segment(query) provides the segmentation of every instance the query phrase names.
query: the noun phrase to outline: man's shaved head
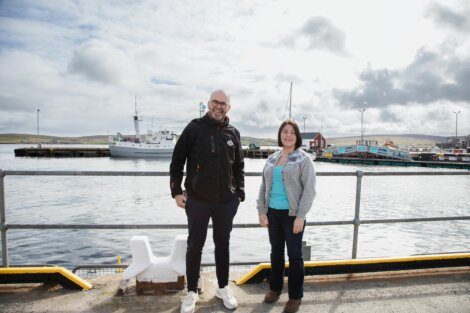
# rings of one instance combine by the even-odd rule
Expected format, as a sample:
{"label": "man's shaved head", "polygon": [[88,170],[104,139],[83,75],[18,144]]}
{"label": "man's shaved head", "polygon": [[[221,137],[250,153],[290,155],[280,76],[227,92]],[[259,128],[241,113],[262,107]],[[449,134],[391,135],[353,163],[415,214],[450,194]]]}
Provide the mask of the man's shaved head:
{"label": "man's shaved head", "polygon": [[230,104],[230,95],[226,92],[224,90],[220,89],[221,90],[216,90],[211,93],[210,100],[217,99],[215,100],[219,100],[217,98],[221,97],[225,97],[227,100],[223,102],[227,102],[225,103]]}

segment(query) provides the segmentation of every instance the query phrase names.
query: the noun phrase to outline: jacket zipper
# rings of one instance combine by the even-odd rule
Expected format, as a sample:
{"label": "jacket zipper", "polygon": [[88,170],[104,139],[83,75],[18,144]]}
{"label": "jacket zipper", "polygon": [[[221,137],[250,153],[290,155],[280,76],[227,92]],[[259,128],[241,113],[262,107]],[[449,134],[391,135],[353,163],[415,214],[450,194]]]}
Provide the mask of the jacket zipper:
{"label": "jacket zipper", "polygon": [[[212,154],[215,154],[215,151],[216,149],[214,135],[212,135],[211,138],[211,142]],[[216,200],[217,199],[219,202],[221,190],[220,192],[221,186],[217,179],[218,188]],[[217,156],[217,171],[219,174],[220,170],[220,160]],[[220,129],[220,125],[217,125],[217,133],[216,133],[218,136]]]}

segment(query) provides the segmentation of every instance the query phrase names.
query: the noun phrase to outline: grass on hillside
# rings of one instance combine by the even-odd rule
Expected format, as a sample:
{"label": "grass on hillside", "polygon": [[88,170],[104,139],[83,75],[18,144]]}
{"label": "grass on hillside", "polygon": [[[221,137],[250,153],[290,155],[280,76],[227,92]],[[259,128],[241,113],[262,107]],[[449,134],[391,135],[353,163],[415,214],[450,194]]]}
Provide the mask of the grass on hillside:
{"label": "grass on hillside", "polygon": [[[436,144],[436,140],[430,136],[432,138],[427,138],[424,136],[418,136],[414,137],[413,135],[406,136],[392,135],[375,135],[363,137],[367,140],[377,140],[379,145],[383,145],[387,141],[391,140],[394,144],[399,145],[432,146]],[[108,135],[103,135],[76,137],[63,137],[40,135],[39,138],[40,143],[45,144],[108,144]],[[37,144],[37,139],[36,135],[26,134],[0,134],[0,144]],[[256,143],[262,146],[277,146],[277,139],[246,137],[242,137],[242,145],[246,146],[252,143]],[[342,145],[354,145],[359,137],[340,137],[336,138],[326,138],[327,144]]]}
{"label": "grass on hillside", "polygon": [[[41,135],[39,136],[39,142],[42,144],[108,144],[108,136],[99,136],[77,137],[61,137]],[[21,134],[0,134],[0,144],[36,144],[38,141],[37,135]]]}
{"label": "grass on hillside", "polygon": [[[108,136],[104,135],[89,136],[77,137],[63,137],[40,135],[39,138],[39,142],[43,144],[108,144]],[[0,134],[0,144],[37,144],[37,136],[29,134]],[[242,145],[247,145],[253,142],[255,142],[262,146],[276,145],[276,140],[272,139],[261,139],[250,137],[242,137]]]}

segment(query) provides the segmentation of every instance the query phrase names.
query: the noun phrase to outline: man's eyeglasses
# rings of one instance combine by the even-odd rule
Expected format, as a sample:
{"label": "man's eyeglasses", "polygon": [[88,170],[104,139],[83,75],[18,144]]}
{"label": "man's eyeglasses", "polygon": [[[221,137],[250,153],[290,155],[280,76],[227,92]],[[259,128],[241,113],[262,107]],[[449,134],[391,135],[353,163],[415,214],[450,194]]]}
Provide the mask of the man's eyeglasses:
{"label": "man's eyeglasses", "polygon": [[225,102],[220,102],[214,99],[215,100],[211,100],[212,104],[216,105],[214,106],[220,105],[222,107],[226,107],[228,104]]}

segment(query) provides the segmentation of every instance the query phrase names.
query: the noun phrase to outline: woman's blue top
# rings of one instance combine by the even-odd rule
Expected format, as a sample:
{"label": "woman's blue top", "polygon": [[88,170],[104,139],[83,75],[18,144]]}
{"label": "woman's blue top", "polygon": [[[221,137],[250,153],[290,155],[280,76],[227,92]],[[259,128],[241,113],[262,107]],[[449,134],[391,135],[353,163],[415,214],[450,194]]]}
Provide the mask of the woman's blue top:
{"label": "woman's blue top", "polygon": [[273,178],[271,190],[269,200],[269,207],[274,209],[283,210],[289,210],[289,205],[286,191],[283,179],[282,170],[283,172],[283,166],[275,166],[273,173]]}

